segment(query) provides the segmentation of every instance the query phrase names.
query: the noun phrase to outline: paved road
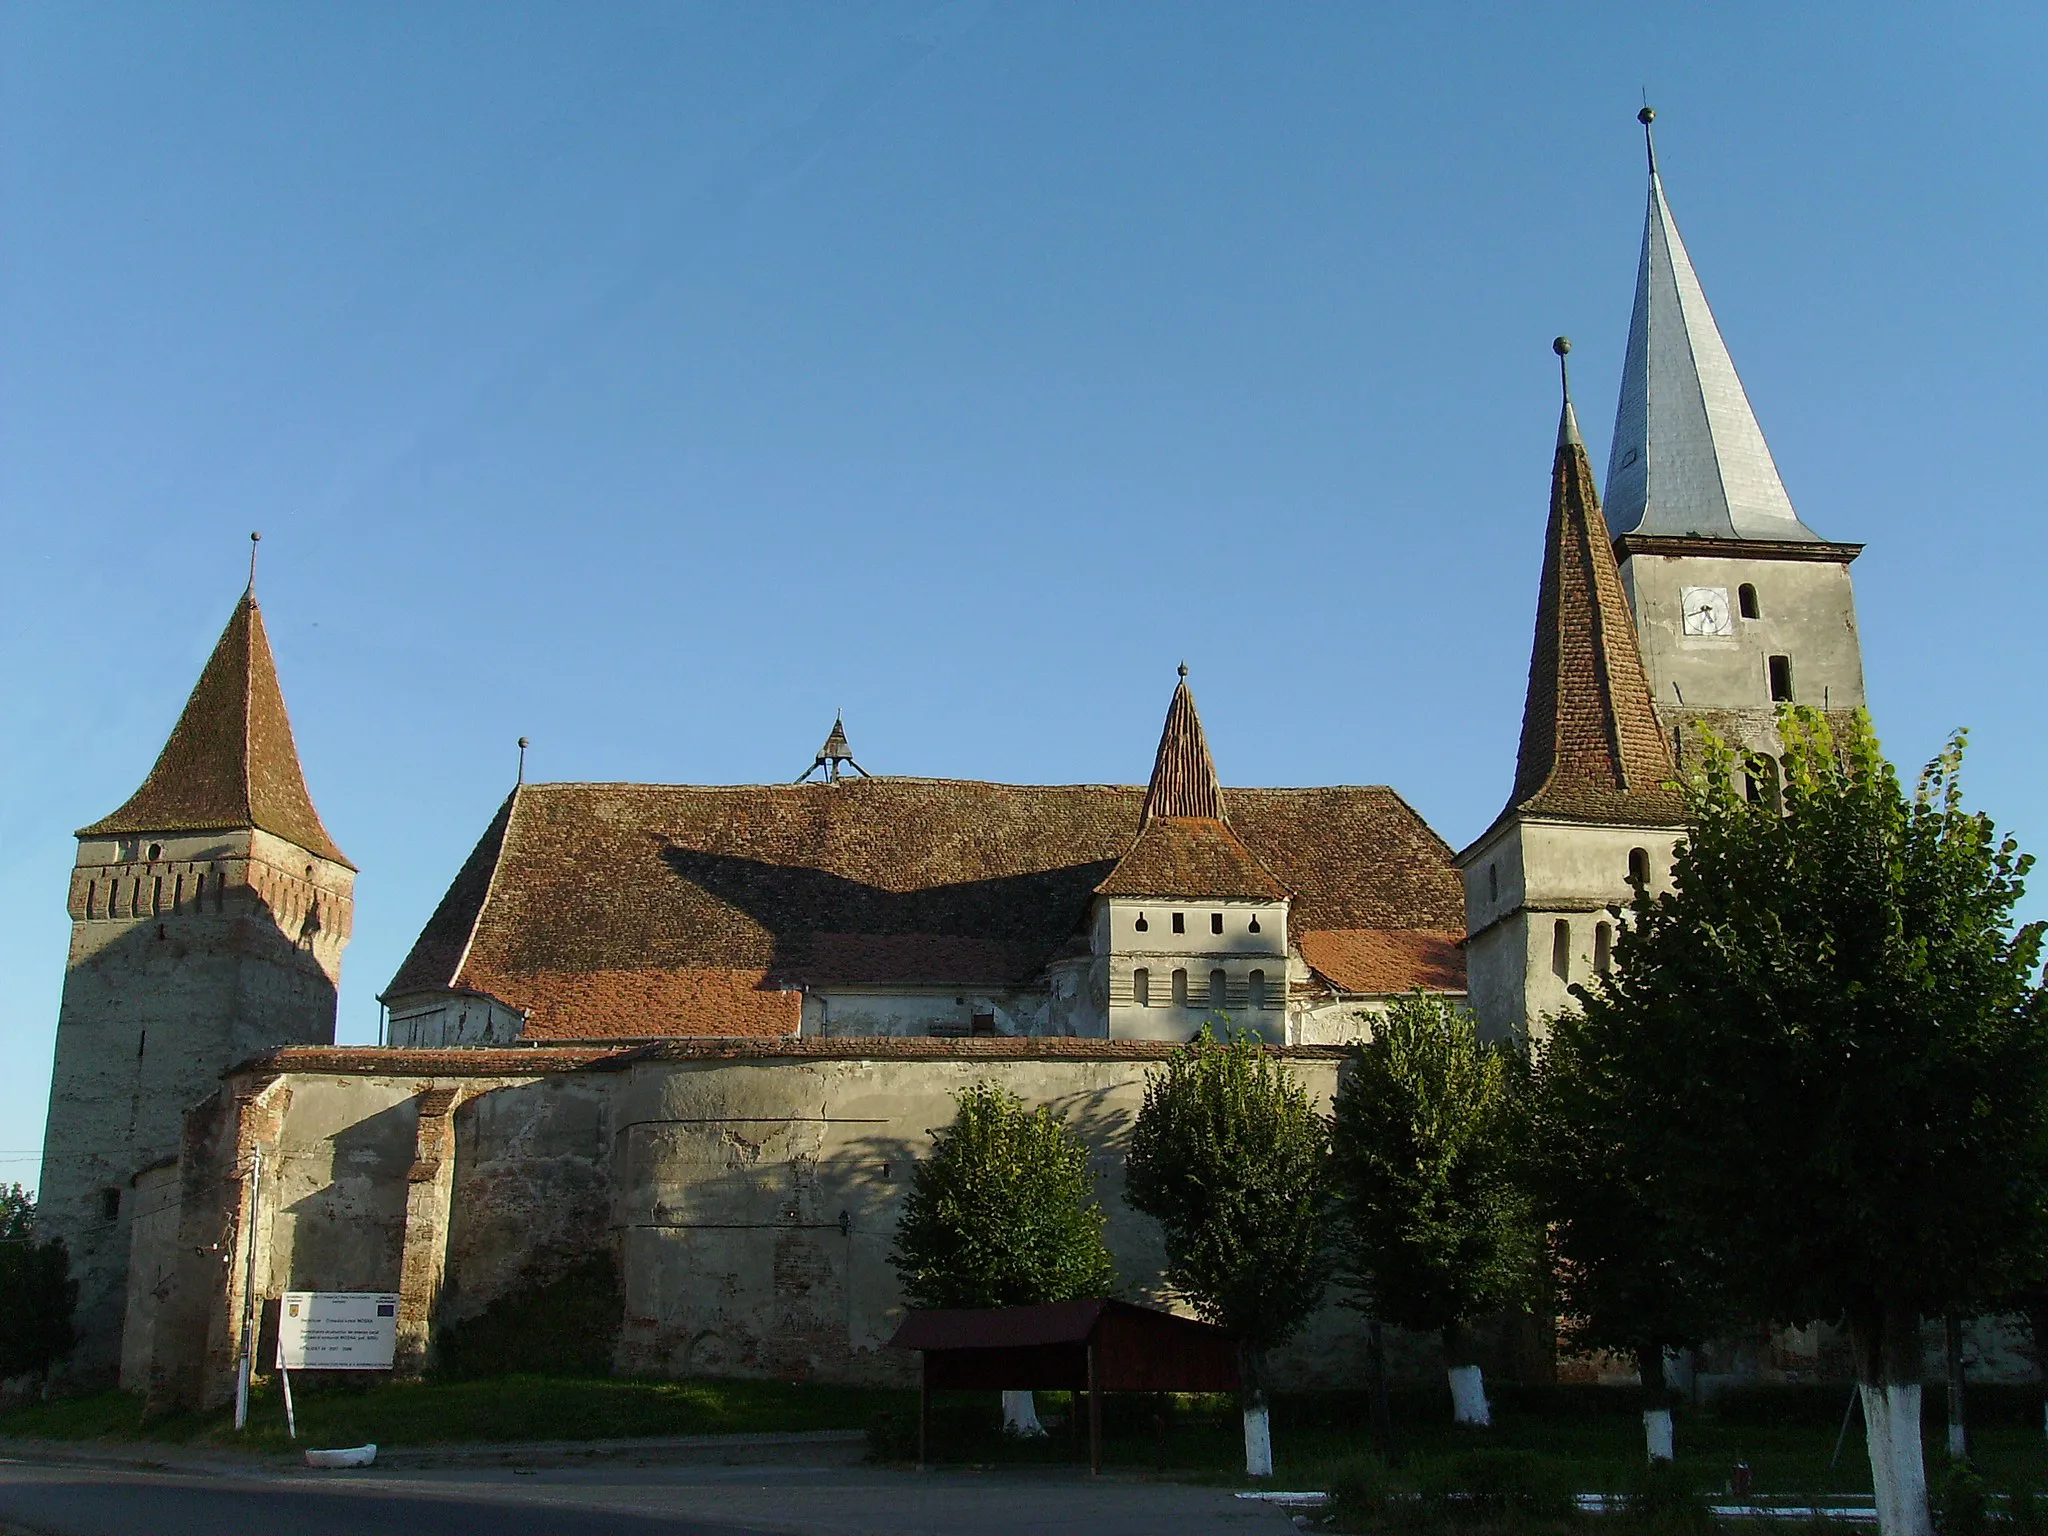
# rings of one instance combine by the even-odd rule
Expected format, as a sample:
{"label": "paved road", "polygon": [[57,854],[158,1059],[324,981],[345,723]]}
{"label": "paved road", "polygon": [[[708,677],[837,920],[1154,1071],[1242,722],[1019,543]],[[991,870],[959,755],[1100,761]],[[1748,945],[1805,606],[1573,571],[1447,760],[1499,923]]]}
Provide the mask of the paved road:
{"label": "paved road", "polygon": [[734,1536],[779,1531],[814,1536],[1282,1536],[1294,1529],[1286,1514],[1217,1490],[1050,1474],[913,1473],[863,1468],[630,1467],[516,1470],[503,1468],[381,1473],[205,1472],[0,1460],[0,1520],[40,1536],[465,1536]]}

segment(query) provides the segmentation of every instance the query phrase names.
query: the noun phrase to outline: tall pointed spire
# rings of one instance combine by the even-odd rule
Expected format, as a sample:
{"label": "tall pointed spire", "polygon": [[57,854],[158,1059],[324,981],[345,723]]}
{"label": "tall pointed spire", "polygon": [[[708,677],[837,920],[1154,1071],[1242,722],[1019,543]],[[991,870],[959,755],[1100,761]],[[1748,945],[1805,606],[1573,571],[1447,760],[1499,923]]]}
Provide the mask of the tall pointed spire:
{"label": "tall pointed spire", "polygon": [[1221,821],[1226,819],[1217,773],[1187,680],[1188,670],[1184,662],[1179,668],[1179,680],[1166,717],[1141,818],[1147,823],[1156,817],[1198,817]]}
{"label": "tall pointed spire", "polygon": [[[1633,620],[1576,422],[1566,379],[1553,471],[1549,518],[1516,779],[1506,812],[1626,825],[1674,825],[1681,817],[1681,798],[1668,786],[1677,775],[1655,714]],[[1562,365],[1571,343],[1561,336],[1553,345]]]}
{"label": "tall pointed spire", "polygon": [[261,829],[325,858],[352,867],[325,830],[307,790],[259,606],[250,590],[241,597],[156,762],[141,788],[111,815],[80,830],[79,837],[166,832]]}
{"label": "tall pointed spire", "polygon": [[1799,521],[1668,207],[1649,130],[1656,113],[1646,105],[1638,115],[1644,126],[1649,162],[1648,206],[1622,385],[1606,483],[1607,516],[1616,533],[1813,542],[1820,537]]}

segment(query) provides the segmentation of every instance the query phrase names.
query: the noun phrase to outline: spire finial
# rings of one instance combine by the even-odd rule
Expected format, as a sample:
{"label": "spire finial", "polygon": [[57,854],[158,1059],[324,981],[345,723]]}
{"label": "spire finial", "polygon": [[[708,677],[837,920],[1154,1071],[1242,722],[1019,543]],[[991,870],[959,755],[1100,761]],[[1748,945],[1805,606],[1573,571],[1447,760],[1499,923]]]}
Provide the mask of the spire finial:
{"label": "spire finial", "polygon": [[1178,667],[1178,676],[1184,681],[1189,674],[1189,668],[1183,660]]}
{"label": "spire finial", "polygon": [[1558,336],[1553,340],[1552,349],[1559,361],[1562,403],[1557,445],[1560,449],[1569,446],[1583,447],[1570,394],[1568,366],[1567,359],[1573,345],[1568,337]]}
{"label": "spire finial", "polygon": [[517,740],[518,754],[518,770],[517,783],[523,786],[527,751],[530,743],[528,737],[522,736]]}
{"label": "spire finial", "polygon": [[249,597],[253,600],[257,568],[258,549],[262,535],[257,531],[252,531],[250,535],[251,549],[247,592]]}
{"label": "spire finial", "polygon": [[1656,118],[1656,111],[1645,102],[1636,117],[1643,126],[1649,170],[1653,177],[1657,175],[1657,168],[1652,125]]}

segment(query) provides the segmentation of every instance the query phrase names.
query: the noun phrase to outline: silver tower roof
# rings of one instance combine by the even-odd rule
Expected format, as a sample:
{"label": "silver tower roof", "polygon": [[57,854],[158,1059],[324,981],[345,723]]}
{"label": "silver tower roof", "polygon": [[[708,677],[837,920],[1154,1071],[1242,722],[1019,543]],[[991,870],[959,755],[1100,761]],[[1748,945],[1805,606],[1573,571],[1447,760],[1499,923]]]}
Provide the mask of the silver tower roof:
{"label": "silver tower roof", "polygon": [[1820,537],[1798,520],[1666,202],[1652,149],[1647,217],[1623,378],[1604,497],[1605,514],[1612,533],[1817,542]]}

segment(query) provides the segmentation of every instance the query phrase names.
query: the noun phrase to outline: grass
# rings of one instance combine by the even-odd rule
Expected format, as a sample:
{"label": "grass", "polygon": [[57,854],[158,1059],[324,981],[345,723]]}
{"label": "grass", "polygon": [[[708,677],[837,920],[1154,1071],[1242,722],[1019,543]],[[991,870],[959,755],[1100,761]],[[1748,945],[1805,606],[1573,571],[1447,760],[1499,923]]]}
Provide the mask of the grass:
{"label": "grass", "polygon": [[[401,1382],[383,1380],[315,1386],[293,1383],[301,1445],[338,1446],[369,1442],[397,1446],[864,1428],[876,1412],[915,1404],[915,1393],[744,1380],[653,1381],[515,1376],[488,1380]],[[53,1400],[0,1414],[0,1436],[81,1441],[138,1442],[273,1452],[291,1451],[282,1396],[273,1380],[253,1391],[247,1431],[234,1431],[231,1410],[144,1419],[140,1397],[123,1392]]]}

